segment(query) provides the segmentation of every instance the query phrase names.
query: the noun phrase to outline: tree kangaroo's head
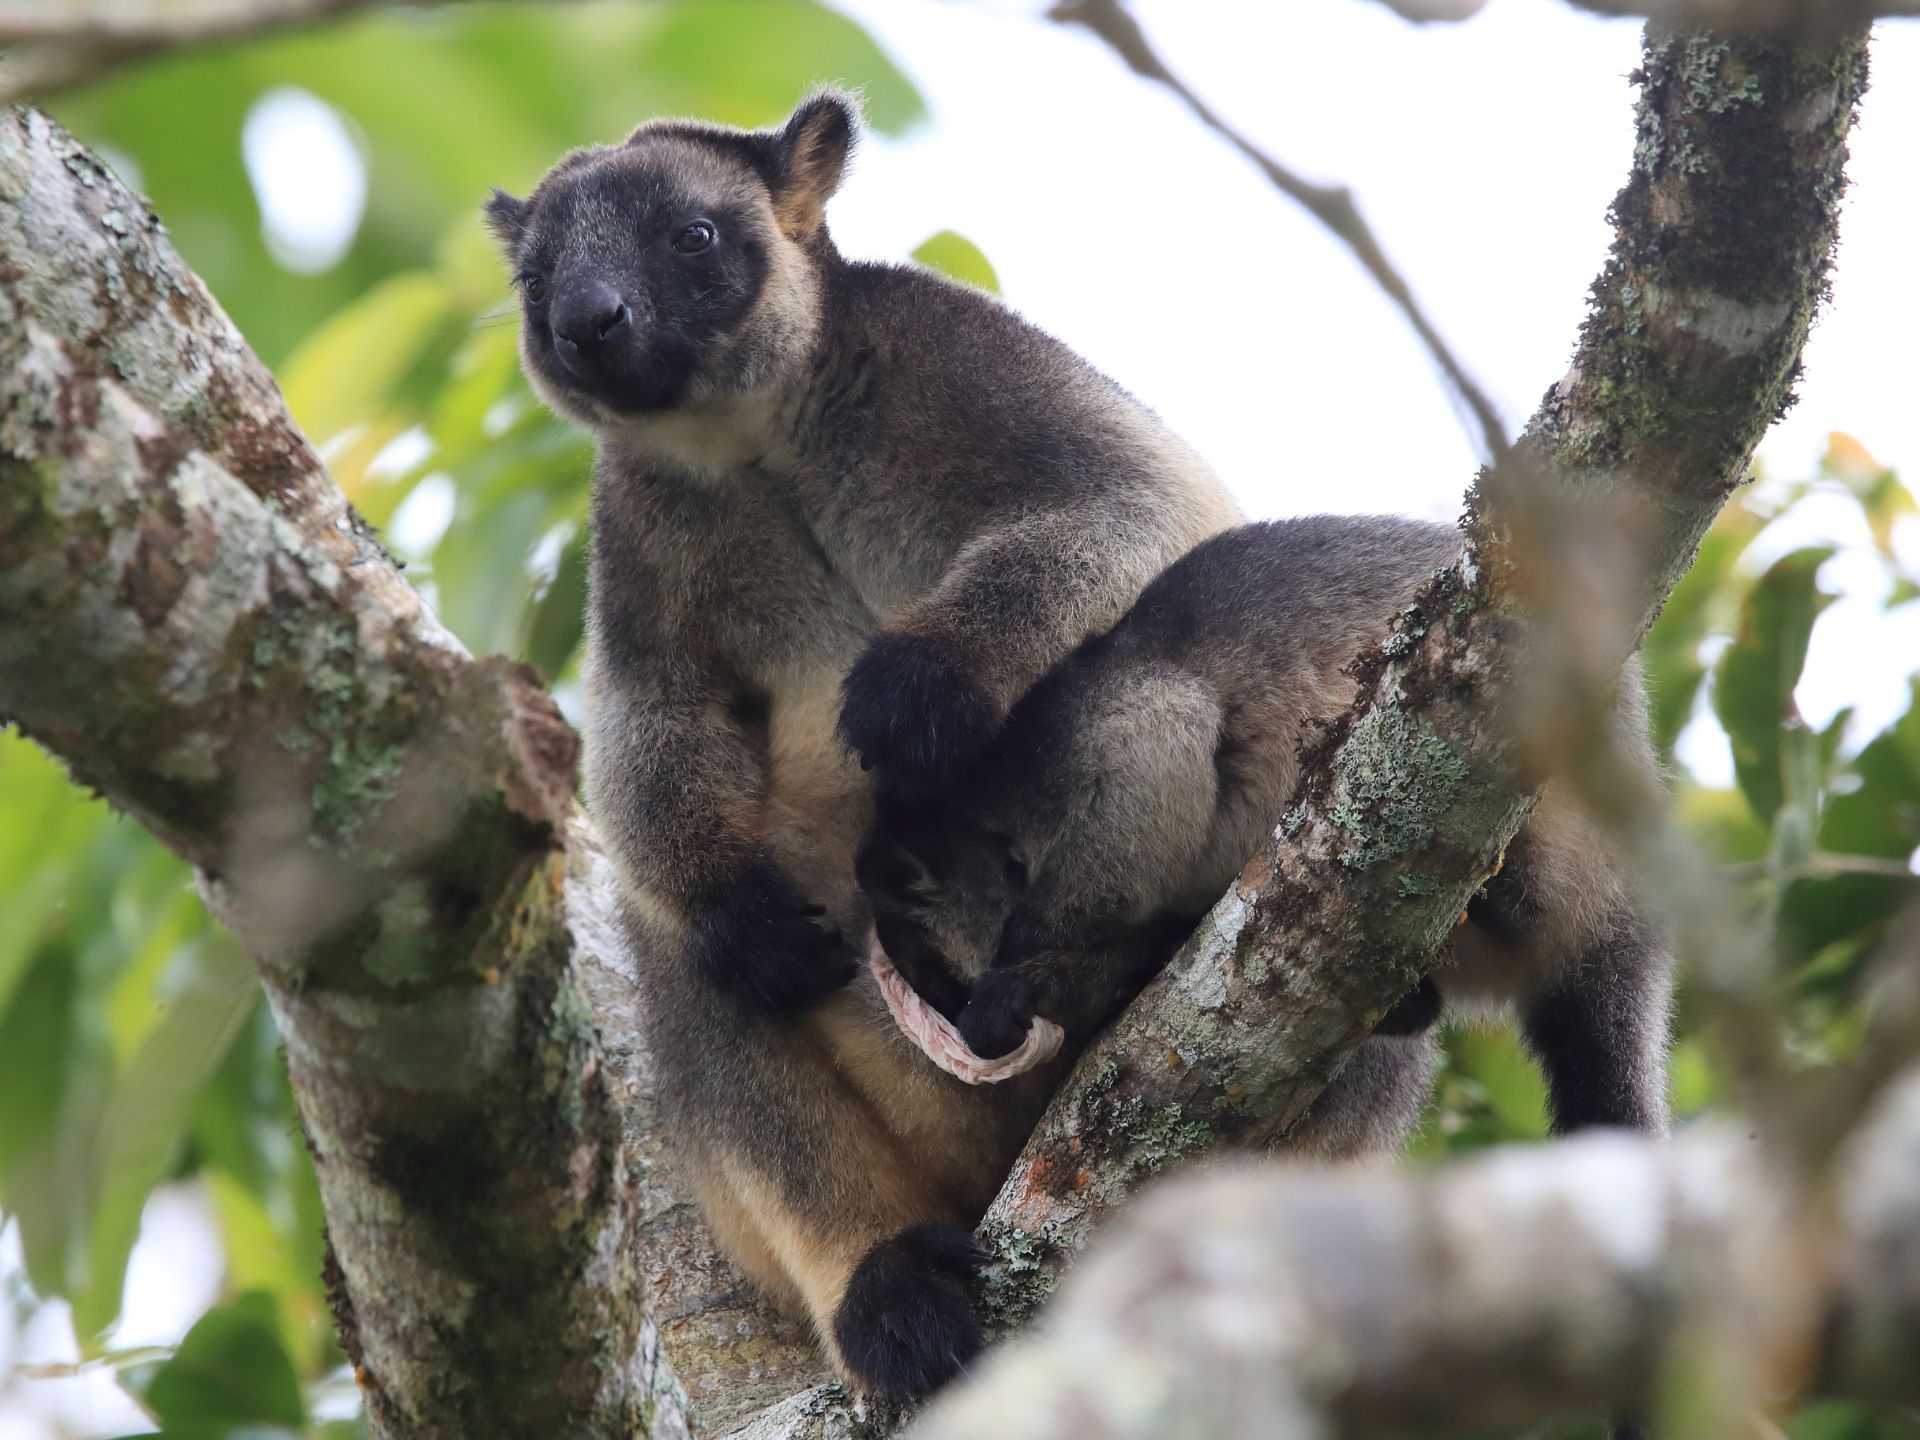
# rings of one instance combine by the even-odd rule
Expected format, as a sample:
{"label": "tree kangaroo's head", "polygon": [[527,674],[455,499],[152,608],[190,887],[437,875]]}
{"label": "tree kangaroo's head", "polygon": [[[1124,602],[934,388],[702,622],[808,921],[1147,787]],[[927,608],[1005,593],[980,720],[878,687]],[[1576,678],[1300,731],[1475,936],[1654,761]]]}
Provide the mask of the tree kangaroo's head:
{"label": "tree kangaroo's head", "polygon": [[497,190],[485,207],[487,220],[505,250],[522,304],[521,354],[530,382],[553,409],[593,429],[615,429],[664,412],[749,396],[793,373],[819,329],[819,257],[831,252],[824,226],[824,204],[838,185],[858,130],[857,109],[845,96],[825,91],[806,99],[778,129],[752,132],[675,120],[643,124],[621,145],[580,149],[559,160],[525,201]]}
{"label": "tree kangaroo's head", "polygon": [[926,1002],[953,1020],[965,1005],[974,984],[998,959],[1010,920],[1028,889],[1028,871],[1011,837],[960,813],[959,807],[884,802],[856,861],[856,875],[873,911],[877,937],[894,965]]}

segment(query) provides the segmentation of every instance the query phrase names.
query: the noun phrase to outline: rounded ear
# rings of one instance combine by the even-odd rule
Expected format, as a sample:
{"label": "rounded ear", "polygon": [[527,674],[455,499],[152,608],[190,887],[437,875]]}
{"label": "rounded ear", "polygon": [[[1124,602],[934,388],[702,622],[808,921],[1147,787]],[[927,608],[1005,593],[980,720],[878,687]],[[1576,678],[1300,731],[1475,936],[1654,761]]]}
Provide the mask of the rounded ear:
{"label": "rounded ear", "polygon": [[799,239],[810,235],[823,225],[825,201],[837,190],[859,133],[858,104],[844,92],[823,89],[805,98],[773,138],[778,162],[771,188],[776,215],[785,231]]}
{"label": "rounded ear", "polygon": [[517,198],[496,186],[482,208],[485,221],[511,260],[525,231],[530,207],[528,202]]}

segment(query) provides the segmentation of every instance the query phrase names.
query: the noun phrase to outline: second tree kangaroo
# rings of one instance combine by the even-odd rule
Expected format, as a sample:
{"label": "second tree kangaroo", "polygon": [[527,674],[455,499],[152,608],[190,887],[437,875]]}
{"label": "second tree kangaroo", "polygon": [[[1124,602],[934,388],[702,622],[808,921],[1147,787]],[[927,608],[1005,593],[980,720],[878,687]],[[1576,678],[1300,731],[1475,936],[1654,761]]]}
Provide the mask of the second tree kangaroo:
{"label": "second tree kangaroo", "polygon": [[[1010,1053],[1039,1014],[1081,1041],[1114,1014],[1219,898],[1280,821],[1297,782],[1301,743],[1352,703],[1355,683],[1343,670],[1433,572],[1455,560],[1463,542],[1454,527],[1398,518],[1321,516],[1238,527],[1197,547],[1152,583],[1115,628],[1083,644],[1020,702],[1003,736],[934,804],[885,804],[857,863],[884,951],[921,997],[949,1018],[979,1057]],[[1398,1004],[1302,1122],[1321,1149],[1389,1151],[1402,1141],[1425,1100],[1430,1073],[1408,1044],[1442,1009],[1518,1008],[1524,1038],[1545,1071],[1556,1130],[1608,1124],[1664,1132],[1670,952],[1630,887],[1627,862],[1603,827],[1582,814],[1568,783],[1552,781],[1423,987]],[[1623,675],[1614,720],[1619,751],[1658,785],[1638,662]]]}

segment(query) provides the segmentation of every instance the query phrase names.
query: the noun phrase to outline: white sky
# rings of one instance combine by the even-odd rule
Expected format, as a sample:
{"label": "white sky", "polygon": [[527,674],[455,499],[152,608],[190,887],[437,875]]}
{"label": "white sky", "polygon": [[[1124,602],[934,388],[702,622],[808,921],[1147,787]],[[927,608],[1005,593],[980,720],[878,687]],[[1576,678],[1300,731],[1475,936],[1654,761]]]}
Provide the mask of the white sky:
{"label": "white sky", "polygon": [[[1452,516],[1475,457],[1419,344],[1346,251],[1159,87],[1136,78],[1086,32],[1034,22],[1030,12],[921,0],[835,0],[873,32],[928,95],[934,123],[903,141],[873,140],[831,212],[836,236],[852,254],[900,254],[943,226],[975,238],[997,268],[1009,301],[1132,388],[1215,463],[1254,514],[1389,509]],[[1638,26],[1579,14],[1556,0],[1495,0],[1468,25],[1413,28],[1366,0],[1148,0],[1133,6],[1167,63],[1253,140],[1307,177],[1350,184],[1384,244],[1455,348],[1516,429],[1567,362],[1584,299],[1609,239],[1604,210],[1627,172]],[[1801,407],[1768,441],[1766,457],[1783,470],[1809,466],[1831,428],[1848,428],[1888,462],[1920,456],[1920,409],[1913,396],[1920,290],[1910,259],[1920,235],[1920,192],[1912,182],[1920,134],[1920,26],[1883,26],[1874,54],[1875,82],[1858,135],[1835,305],[1815,333]]]}

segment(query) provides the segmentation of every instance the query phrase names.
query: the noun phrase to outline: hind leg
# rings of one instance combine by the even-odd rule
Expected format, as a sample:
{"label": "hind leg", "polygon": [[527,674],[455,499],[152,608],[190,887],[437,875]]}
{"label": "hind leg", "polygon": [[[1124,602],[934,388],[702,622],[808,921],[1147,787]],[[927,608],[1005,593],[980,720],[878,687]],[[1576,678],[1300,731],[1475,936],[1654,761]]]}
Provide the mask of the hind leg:
{"label": "hind leg", "polygon": [[988,1256],[968,1231],[951,1222],[926,1220],[869,1249],[854,1270],[834,1313],[832,1337],[846,1370],[866,1392],[892,1402],[910,1401],[930,1393],[965,1367],[981,1349],[983,1340],[970,1293],[973,1274]]}
{"label": "hind leg", "polygon": [[1389,1158],[1400,1150],[1419,1121],[1430,1093],[1438,1057],[1437,1033],[1431,1029],[1413,1035],[1369,1035],[1295,1125],[1273,1147],[1274,1153],[1288,1157],[1344,1161]]}
{"label": "hind leg", "polygon": [[1593,1126],[1618,1126],[1662,1136],[1668,1127],[1667,1070],[1670,958],[1664,943],[1643,919],[1624,907],[1615,911],[1597,938],[1572,959],[1560,976],[1526,1005],[1522,1018],[1524,1038],[1546,1074],[1554,1132],[1562,1134]]}

